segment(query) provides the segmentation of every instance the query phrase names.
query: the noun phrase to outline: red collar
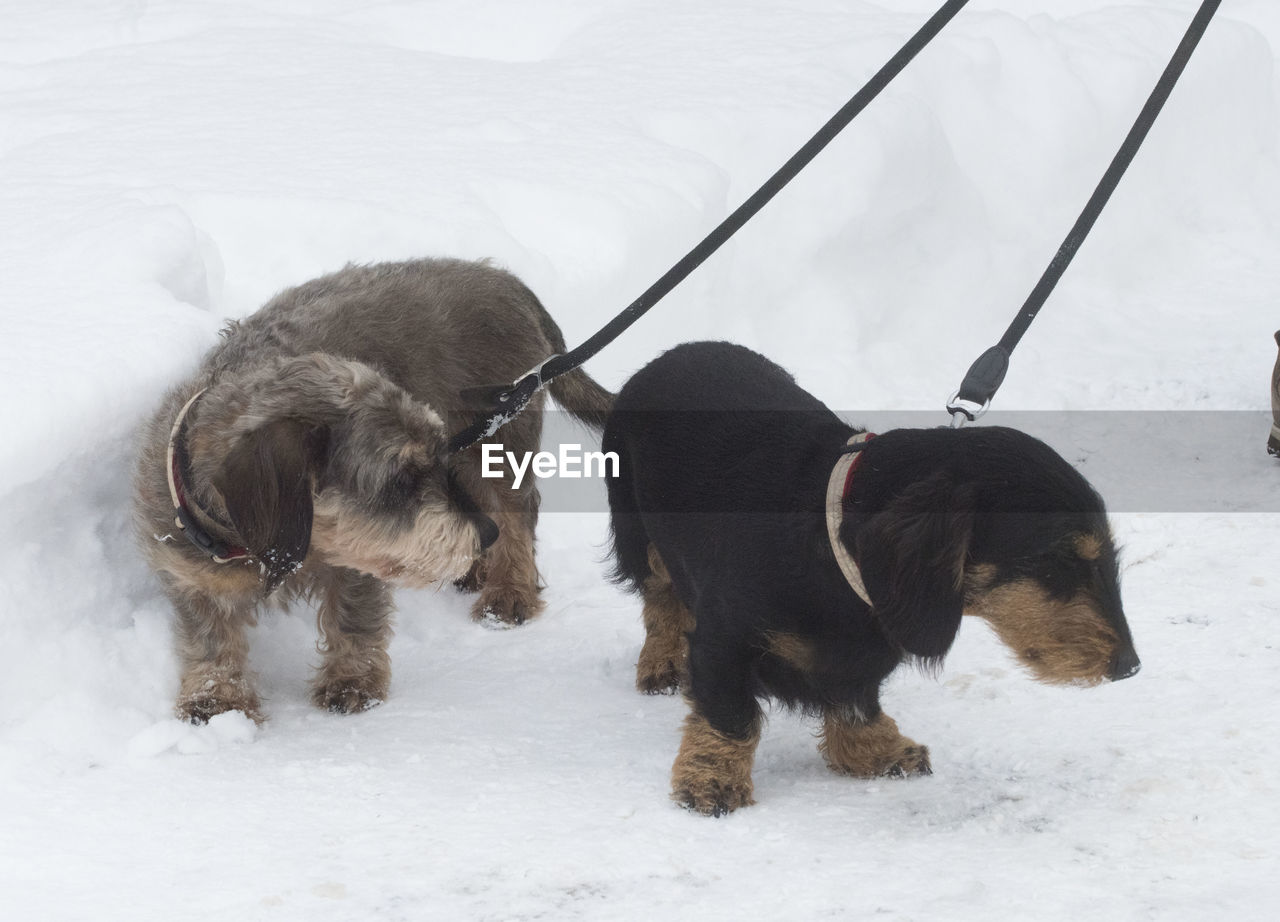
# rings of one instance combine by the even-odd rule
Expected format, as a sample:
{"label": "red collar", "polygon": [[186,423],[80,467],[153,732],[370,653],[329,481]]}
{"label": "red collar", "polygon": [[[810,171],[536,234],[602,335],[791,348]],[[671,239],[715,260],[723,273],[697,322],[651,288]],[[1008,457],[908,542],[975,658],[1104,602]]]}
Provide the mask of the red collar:
{"label": "red collar", "polygon": [[841,496],[842,501],[847,499],[854,476],[863,459],[863,449],[877,434],[866,432],[860,442],[855,446],[848,447],[846,451],[855,455],[846,475]]}

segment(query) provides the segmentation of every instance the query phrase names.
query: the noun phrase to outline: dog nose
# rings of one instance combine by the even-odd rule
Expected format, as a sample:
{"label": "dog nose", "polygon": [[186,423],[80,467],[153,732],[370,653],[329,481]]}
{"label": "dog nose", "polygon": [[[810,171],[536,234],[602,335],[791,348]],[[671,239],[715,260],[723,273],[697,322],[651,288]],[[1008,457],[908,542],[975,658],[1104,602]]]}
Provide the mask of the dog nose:
{"label": "dog nose", "polygon": [[483,513],[477,511],[473,519],[473,523],[477,530],[481,551],[487,550],[499,537],[499,528],[493,519]]}
{"label": "dog nose", "polygon": [[476,530],[481,552],[487,550],[499,537],[499,528],[495,521],[482,511],[479,505],[459,482],[455,469],[450,467],[447,474],[447,480],[450,496],[454,504],[464,517],[469,520]]}
{"label": "dog nose", "polygon": [[1140,671],[1141,663],[1133,647],[1126,646],[1118,652],[1111,660],[1107,673],[1107,678],[1111,681],[1118,681],[1131,677]]}

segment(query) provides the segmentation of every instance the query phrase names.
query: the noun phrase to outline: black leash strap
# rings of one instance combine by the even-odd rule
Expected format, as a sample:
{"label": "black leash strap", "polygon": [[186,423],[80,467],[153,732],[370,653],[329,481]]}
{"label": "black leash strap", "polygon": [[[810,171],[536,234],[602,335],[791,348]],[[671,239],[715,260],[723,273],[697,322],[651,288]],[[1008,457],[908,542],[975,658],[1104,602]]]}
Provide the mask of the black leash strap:
{"label": "black leash strap", "polygon": [[1124,141],[1085,207],[1047,268],[998,343],[982,353],[969,369],[956,393],[946,405],[955,428],[982,415],[1005,377],[1011,354],[1075,256],[1136,154],[1218,8],[1222,0],[1204,0],[1199,10]]}
{"label": "black leash strap", "polygon": [[830,143],[906,66],[966,4],[969,0],[948,0],[900,50],[794,155],[756,192],[741,205],[693,249],[633,302],[588,340],[569,352],[551,357],[508,386],[486,388],[493,407],[451,439],[450,450],[456,452],[490,435],[521,412],[538,390],[554,378],[582,365],[620,335],[696,269],[756,214]]}

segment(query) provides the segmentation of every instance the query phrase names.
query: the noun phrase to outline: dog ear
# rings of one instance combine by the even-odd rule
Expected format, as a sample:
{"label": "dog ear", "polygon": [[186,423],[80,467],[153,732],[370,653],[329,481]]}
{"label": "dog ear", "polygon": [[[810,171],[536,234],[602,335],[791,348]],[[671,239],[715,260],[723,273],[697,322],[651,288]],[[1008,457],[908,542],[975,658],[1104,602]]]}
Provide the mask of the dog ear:
{"label": "dog ear", "polygon": [[246,547],[264,566],[266,573],[266,592],[270,593],[289,575],[299,568],[309,548],[313,516],[312,473],[318,461],[324,434],[313,425],[292,419],[275,419],[243,435],[228,454],[221,468],[213,477],[213,485],[222,495],[229,516]]}
{"label": "dog ear", "polygon": [[934,475],[907,488],[857,531],[856,557],[873,604],[873,615],[886,635],[907,653],[936,661],[946,654],[958,630],[963,612],[965,563],[974,521],[974,497],[972,487],[955,485],[944,475]]}

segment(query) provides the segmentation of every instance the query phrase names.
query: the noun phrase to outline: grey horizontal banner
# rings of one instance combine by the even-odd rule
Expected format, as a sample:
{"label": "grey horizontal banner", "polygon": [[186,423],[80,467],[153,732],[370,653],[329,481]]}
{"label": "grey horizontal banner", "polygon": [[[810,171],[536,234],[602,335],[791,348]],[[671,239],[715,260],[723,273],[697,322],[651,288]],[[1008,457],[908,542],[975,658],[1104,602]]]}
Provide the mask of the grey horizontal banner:
{"label": "grey horizontal banner", "polygon": [[[1102,496],[1111,512],[1213,512],[1280,513],[1280,459],[1267,455],[1266,444],[1272,421],[1267,411],[994,411],[971,426],[998,425],[1019,429],[1046,442],[1081,472]],[[596,459],[585,455],[600,451],[600,437],[559,410],[545,411],[541,451],[570,460],[569,470],[536,478],[544,512],[608,512],[605,484]],[[941,411],[887,412],[836,411],[848,424],[878,433],[900,428],[936,428],[946,420]],[[501,444],[501,430],[485,442]],[[536,477],[531,463],[525,476]]]}

